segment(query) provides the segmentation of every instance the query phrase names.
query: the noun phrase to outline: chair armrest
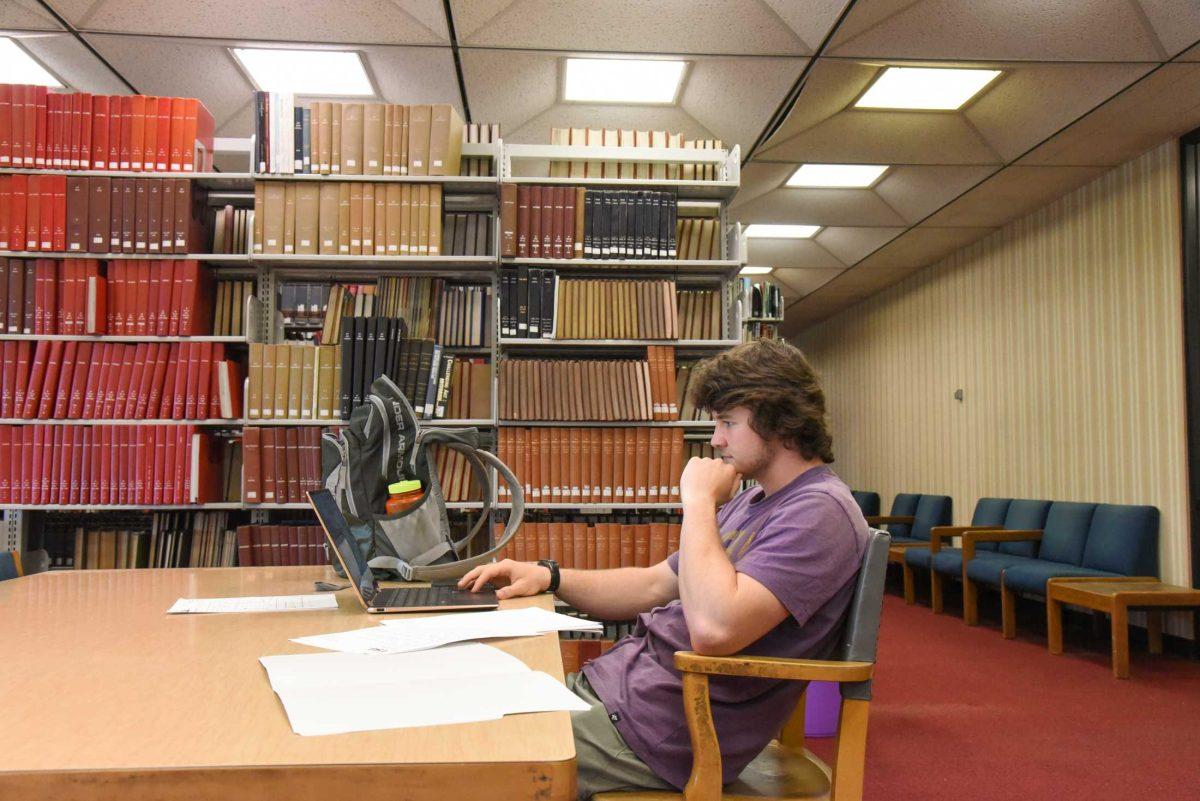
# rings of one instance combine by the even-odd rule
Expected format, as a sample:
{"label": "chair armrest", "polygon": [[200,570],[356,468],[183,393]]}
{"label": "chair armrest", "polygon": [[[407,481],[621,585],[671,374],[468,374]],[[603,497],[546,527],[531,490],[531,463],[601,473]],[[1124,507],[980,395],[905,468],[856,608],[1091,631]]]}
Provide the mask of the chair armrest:
{"label": "chair armrest", "polygon": [[714,675],[739,676],[793,680],[812,680],[838,682],[859,682],[869,680],[873,674],[874,662],[850,662],[745,656],[709,656],[686,651],[675,653],[675,667],[683,672]]}
{"label": "chair armrest", "polygon": [[984,531],[968,532],[963,534],[963,551],[964,571],[966,562],[974,558],[976,550],[975,546],[977,542],[1002,542],[1025,541],[1041,541],[1043,530],[988,530]]}
{"label": "chair armrest", "polygon": [[914,516],[877,515],[866,517],[868,524],[874,526],[885,524],[912,524],[916,521]]}
{"label": "chair armrest", "polygon": [[982,526],[971,526],[937,526],[930,529],[930,554],[940,552],[941,543],[943,539],[949,539],[956,536],[962,536],[969,532],[1002,530],[996,527]]}

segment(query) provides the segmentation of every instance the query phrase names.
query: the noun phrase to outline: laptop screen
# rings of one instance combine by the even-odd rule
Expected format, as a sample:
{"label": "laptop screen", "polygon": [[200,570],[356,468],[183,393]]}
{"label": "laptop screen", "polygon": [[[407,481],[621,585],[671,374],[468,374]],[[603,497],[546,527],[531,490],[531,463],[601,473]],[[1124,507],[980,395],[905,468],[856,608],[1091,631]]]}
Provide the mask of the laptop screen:
{"label": "laptop screen", "polygon": [[368,564],[356,544],[352,533],[332,494],[327,489],[308,492],[311,503],[318,518],[340,556],[349,578],[357,587],[360,595],[365,604],[369,605],[378,590],[377,582]]}

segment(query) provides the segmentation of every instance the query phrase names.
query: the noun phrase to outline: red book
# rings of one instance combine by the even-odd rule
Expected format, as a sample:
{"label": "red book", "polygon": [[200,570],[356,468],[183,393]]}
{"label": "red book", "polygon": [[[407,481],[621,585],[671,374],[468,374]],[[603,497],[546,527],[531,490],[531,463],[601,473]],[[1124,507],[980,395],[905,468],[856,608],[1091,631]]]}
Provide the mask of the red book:
{"label": "red book", "polygon": [[184,279],[187,262],[177,262],[171,261],[171,292],[169,308],[169,315],[168,336],[180,336],[180,327],[181,309],[183,305]]}
{"label": "red book", "polygon": [[121,145],[123,133],[122,116],[124,104],[121,96],[109,96],[108,115],[107,156],[107,170],[120,170]]}
{"label": "red book", "polygon": [[184,426],[175,426],[175,434],[177,438],[177,459],[174,466],[177,504],[186,504],[190,502],[191,486],[192,441],[191,437],[192,427]]}
{"label": "red book", "polygon": [[36,343],[36,347],[29,375],[29,382],[26,388],[24,404],[20,416],[25,419],[33,419],[36,415],[46,374],[50,347],[50,342],[42,340]]}
{"label": "red book", "polygon": [[108,285],[108,305],[106,322],[108,331],[117,335],[125,334],[125,330],[123,306],[124,299],[123,286],[123,273],[126,263],[121,261],[112,261],[108,264],[106,281]]}
{"label": "red book", "polygon": [[213,343],[209,342],[198,343],[197,371],[198,375],[195,385],[195,398],[194,407],[189,407],[188,419],[208,419],[210,410],[209,389],[212,382],[213,370]]}
{"label": "red book", "polygon": [[13,410],[14,406],[14,387],[16,372],[16,353],[18,342],[6,341],[0,344],[0,353],[2,353],[2,370],[0,370],[0,418],[14,418]]}
{"label": "red book", "polygon": [[188,98],[185,103],[183,168],[184,172],[206,172],[212,170],[213,140],[215,127],[212,115],[198,99]]}
{"label": "red book", "polygon": [[167,437],[163,426],[156,425],[152,427],[154,431],[154,454],[151,472],[151,494],[150,503],[157,505],[164,503],[164,485],[163,476],[166,460]]}
{"label": "red book", "polygon": [[70,96],[65,94],[49,93],[47,100],[47,113],[48,121],[47,166],[55,168],[63,168],[62,130],[61,115],[65,104],[69,103]]}
{"label": "red book", "polygon": [[70,493],[70,448],[73,428],[64,426],[55,426],[53,449],[53,470],[51,476],[51,502],[59,504],[69,503]]}
{"label": "red book", "polygon": [[26,210],[28,199],[28,181],[30,177],[21,173],[10,176],[10,195],[9,251],[21,251],[27,249],[26,224]]}
{"label": "red book", "polygon": [[15,501],[22,504],[30,504],[32,495],[30,477],[32,469],[33,440],[34,426],[25,426],[14,429],[14,459],[19,466],[15,466],[14,482],[12,489]]}
{"label": "red book", "polygon": [[91,157],[92,151],[91,141],[93,130],[93,112],[92,95],[88,93],[79,93],[81,123],[79,136],[80,164],[81,169],[92,169]]}
{"label": "red book", "polygon": [[162,262],[155,260],[144,262],[147,268],[147,295],[146,308],[147,312],[145,328],[146,335],[152,336],[157,335],[157,324],[158,310],[161,303],[161,288]]}
{"label": "red book", "polygon": [[[236,530],[238,546],[237,550],[239,567],[251,566],[255,566],[253,545],[251,537],[251,533],[252,527],[248,525],[240,525]],[[3,447],[5,440],[0,432],[0,447]],[[4,485],[0,485],[0,498],[5,490]]]}
{"label": "red book", "polygon": [[[34,89],[35,96],[34,139],[33,143],[35,156],[34,166],[41,168],[47,167],[46,158],[47,130],[47,113],[48,87],[37,85]],[[27,127],[27,137],[30,132]]]}
{"label": "red book", "polygon": [[13,460],[13,451],[11,443],[12,426],[0,426],[0,449],[8,457],[3,465],[0,465],[0,504],[12,504],[10,493],[11,477]]}
{"label": "red book", "polygon": [[90,492],[91,472],[91,443],[92,429],[88,427],[76,427],[78,446],[73,445],[73,460],[79,464],[79,493],[77,502],[81,504],[91,504],[92,500]]}
{"label": "red book", "polygon": [[82,473],[80,454],[84,429],[77,426],[65,427],[64,440],[64,455],[65,469],[60,480],[63,486],[62,492],[64,502],[73,505],[80,505],[80,485]]}
{"label": "red book", "polygon": [[171,504],[176,503],[174,476],[174,469],[178,459],[176,452],[177,438],[174,433],[175,426],[161,426],[160,431],[165,442],[163,468],[161,474],[161,479],[163,488],[162,497],[162,504]]}
{"label": "red book", "polygon": [[153,376],[150,384],[147,405],[143,418],[162,419],[161,411],[163,394],[167,389],[164,385],[168,374],[168,366],[175,346],[164,343],[159,345],[153,369]]}
{"label": "red book", "polygon": [[43,461],[46,426],[36,425],[30,427],[33,429],[32,446],[27,452],[25,456],[28,467],[27,475],[30,481],[29,497],[27,503],[38,505],[45,503],[43,499],[43,489],[44,485],[42,481],[43,469]]}
{"label": "red book", "polygon": [[146,366],[150,344],[146,343],[137,343],[134,352],[132,372],[129,376],[129,385],[125,390],[124,406],[120,416],[126,419],[136,419],[135,412],[140,399],[139,390],[149,374]]}
{"label": "red book", "polygon": [[12,219],[11,205],[12,201],[12,183],[11,176],[5,175],[0,175],[0,250],[19,250],[16,246],[10,247],[10,230]]}
{"label": "red book", "polygon": [[23,412],[31,367],[31,355],[33,351],[33,342],[17,342],[16,347],[13,403],[11,417],[18,418],[23,417]]}
{"label": "red book", "polygon": [[24,157],[24,127],[25,115],[24,111],[26,86],[22,85],[11,85],[10,111],[11,116],[10,135],[11,161],[9,166],[16,167],[25,166]]}
{"label": "red book", "polygon": [[74,340],[66,342],[62,350],[61,363],[55,391],[53,407],[49,415],[53,419],[62,419],[66,418],[69,407],[73,381],[76,371],[79,343]]}
{"label": "red book", "polygon": [[99,170],[108,169],[109,109],[110,97],[106,95],[95,95],[92,99],[92,115],[90,151],[91,168]]}
{"label": "red book", "polygon": [[133,116],[134,108],[133,96],[120,96],[120,117],[119,162],[121,170],[131,170],[132,155],[133,151],[132,145],[134,126]]}
{"label": "red book", "polygon": [[52,109],[51,125],[53,142],[52,159],[55,166],[61,169],[71,169],[71,111],[74,104],[77,100],[77,94],[68,94],[50,95],[52,102],[57,97],[56,108]]}
{"label": "red book", "polygon": [[188,426],[190,467],[188,484],[190,492],[187,503],[207,503],[221,500],[221,475],[220,450],[209,435],[198,432],[196,426]]}
{"label": "red book", "polygon": [[178,420],[185,419],[185,415],[187,392],[188,364],[192,356],[193,345],[189,342],[180,343],[178,356],[174,364],[169,367],[169,372],[174,372],[173,387],[173,393],[167,406],[167,399],[164,399],[164,407],[169,411],[164,416],[170,419]]}
{"label": "red book", "polygon": [[127,419],[126,409],[129,398],[130,389],[136,367],[135,362],[136,351],[145,343],[140,343],[136,345],[127,345],[123,347],[123,354],[117,375],[113,408],[111,419]]}
{"label": "red book", "polygon": [[[103,392],[103,401],[102,410],[99,416],[103,419],[114,419],[116,407],[117,389],[119,385],[121,372],[126,361],[126,355],[127,346],[117,344],[110,350],[110,361],[103,385],[97,390]],[[101,398],[97,396],[98,406]]]}
{"label": "red book", "polygon": [[[55,251],[61,252],[66,250],[66,176],[49,176],[52,191],[51,212],[49,227],[50,237],[43,237],[43,249],[49,248]],[[46,223],[42,223],[45,229]]]}
{"label": "red book", "polygon": [[111,426],[98,426],[93,429],[93,452],[92,456],[93,470],[93,498],[91,502],[100,505],[110,504],[110,454],[112,445],[111,438]]}
{"label": "red book", "polygon": [[90,365],[93,351],[98,349],[95,343],[85,341],[79,343],[75,355],[76,359],[72,372],[71,384],[66,417],[72,419],[78,419],[82,417]]}
{"label": "red book", "polygon": [[279,502],[276,492],[276,454],[276,428],[268,426],[261,428],[261,452],[260,481],[262,496],[262,503],[272,504]]}
{"label": "red book", "polygon": [[126,476],[125,435],[128,430],[127,426],[109,426],[111,433],[110,477],[111,484],[110,491],[110,496],[112,504],[125,504],[129,501],[127,497]]}
{"label": "red book", "polygon": [[[177,365],[181,351],[181,343],[171,343],[163,372],[163,380],[158,384],[162,387],[157,411],[153,403],[149,404],[148,415],[160,419],[171,419],[174,401],[174,390],[177,371]],[[152,395],[155,390],[152,386]]]}
{"label": "red book", "polygon": [[134,171],[144,171],[143,158],[147,97],[140,95],[135,95],[130,98],[131,106],[130,157],[130,169]]}
{"label": "red book", "polygon": [[[53,235],[55,222],[56,192],[56,179],[64,176],[50,176],[40,176],[39,187],[40,207],[39,216],[39,232],[38,249],[42,251],[49,251],[54,249]],[[65,202],[65,188],[63,196]]]}
{"label": "red book", "polygon": [[143,171],[150,172],[154,171],[157,148],[158,106],[158,97],[148,95],[144,100],[142,140],[141,146],[142,162]]}
{"label": "red book", "polygon": [[28,84],[25,88],[24,121],[24,166],[31,167],[36,167],[36,145],[38,112],[37,93],[37,87]]}
{"label": "red book", "polygon": [[151,266],[150,261],[137,261],[135,269],[136,275],[135,303],[136,315],[134,332],[139,336],[143,336],[148,334],[147,322],[150,311],[149,299]]}
{"label": "red book", "polygon": [[132,497],[132,502],[140,504],[146,503],[145,493],[146,489],[145,473],[146,469],[147,439],[145,432],[146,427],[139,426],[133,429],[135,436],[135,444]]}
{"label": "red book", "polygon": [[79,169],[82,165],[82,128],[83,124],[82,105],[83,97],[79,94],[72,94],[69,109],[69,123],[70,127],[69,142],[69,163],[71,169]]}
{"label": "red book", "polygon": [[303,500],[301,480],[304,462],[302,455],[299,429],[295,427],[284,428],[286,448],[286,476],[289,502],[299,502]]}
{"label": "red book", "polygon": [[184,136],[185,99],[181,98],[171,98],[171,133],[168,170],[172,172],[183,172]]}
{"label": "red book", "polygon": [[164,172],[168,170],[171,145],[172,123],[172,97],[158,97],[157,102],[156,150],[155,171]]}
{"label": "red book", "polygon": [[159,279],[159,299],[156,308],[156,318],[154,327],[157,336],[167,336],[169,332],[175,265],[174,260],[164,260],[157,263],[156,273]]}
{"label": "red book", "polygon": [[40,223],[41,205],[41,186],[42,176],[31,174],[28,178],[24,211],[25,211],[24,229],[25,233],[25,251],[39,251],[39,238],[41,231]]}
{"label": "red book", "polygon": [[100,275],[98,265],[90,265],[86,281],[86,304],[84,324],[84,333],[91,335],[101,335],[107,333],[108,309],[107,297],[108,293],[106,279]]}
{"label": "red book", "polygon": [[159,349],[165,346],[160,343],[150,343],[145,350],[139,372],[135,376],[137,387],[135,394],[136,402],[130,415],[131,419],[146,419],[150,400],[151,384],[154,379],[155,370],[159,357]]}
{"label": "red book", "polygon": [[92,359],[86,368],[82,404],[78,415],[72,415],[82,419],[96,419],[96,401],[99,381],[110,344],[106,343],[97,343],[92,352]]}
{"label": "red book", "polygon": [[262,503],[261,490],[261,468],[262,464],[261,445],[261,434],[263,429],[256,427],[246,427],[243,431],[243,449],[242,498],[245,503],[252,504]]}
{"label": "red book", "polygon": [[0,84],[0,167],[12,167],[12,97],[14,87],[10,84]]}
{"label": "red book", "polygon": [[181,294],[179,336],[192,336],[197,334],[196,321],[196,309],[199,300],[200,278],[200,266],[198,262],[193,260],[180,261],[176,266],[176,274],[181,280]]}

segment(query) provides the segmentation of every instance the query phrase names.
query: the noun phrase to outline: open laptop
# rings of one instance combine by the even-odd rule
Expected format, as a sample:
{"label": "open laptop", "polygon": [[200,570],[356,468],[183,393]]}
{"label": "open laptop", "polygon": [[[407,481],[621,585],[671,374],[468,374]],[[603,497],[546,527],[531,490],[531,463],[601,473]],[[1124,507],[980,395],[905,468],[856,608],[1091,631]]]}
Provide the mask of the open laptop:
{"label": "open laptop", "polygon": [[327,489],[308,492],[311,504],[338,561],[348,577],[355,592],[366,611],[372,613],[432,611],[463,611],[498,608],[498,602],[494,591],[470,592],[457,589],[456,584],[437,584],[424,588],[402,588],[380,589],[371,569],[357,547],[350,529],[333,496]]}

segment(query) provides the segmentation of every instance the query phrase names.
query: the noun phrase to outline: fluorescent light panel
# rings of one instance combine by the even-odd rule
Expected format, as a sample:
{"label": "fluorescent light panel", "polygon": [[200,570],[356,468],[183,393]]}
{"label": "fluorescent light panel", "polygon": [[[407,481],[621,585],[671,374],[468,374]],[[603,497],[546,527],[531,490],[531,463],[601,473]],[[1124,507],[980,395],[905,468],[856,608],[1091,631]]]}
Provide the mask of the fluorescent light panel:
{"label": "fluorescent light panel", "polygon": [[313,96],[375,96],[376,92],[367,74],[359,53],[346,51],[232,48],[234,55],[259,90]]}
{"label": "fluorescent light panel", "polygon": [[860,108],[934,110],[957,110],[1001,74],[999,70],[910,67],[889,67],[883,71],[854,106]]}
{"label": "fluorescent light panel", "polygon": [[796,224],[792,225],[776,224],[751,224],[746,228],[745,235],[751,238],[782,238],[807,239],[812,237],[821,230],[821,226]]}
{"label": "fluorescent light panel", "polygon": [[566,58],[564,67],[563,100],[569,102],[647,104],[670,104],[676,102],[687,62],[676,60],[655,60]]}
{"label": "fluorescent light panel", "polygon": [[0,37],[0,73],[5,83],[42,85],[53,88],[63,88],[62,84],[12,39],[7,37]]}
{"label": "fluorescent light panel", "polygon": [[767,266],[759,266],[747,265],[740,270],[740,275],[765,275],[771,273],[774,268]]}
{"label": "fluorescent light panel", "polygon": [[787,186],[792,187],[821,188],[864,188],[872,186],[883,174],[888,169],[888,165],[824,164],[804,164],[799,167],[787,181]]}

